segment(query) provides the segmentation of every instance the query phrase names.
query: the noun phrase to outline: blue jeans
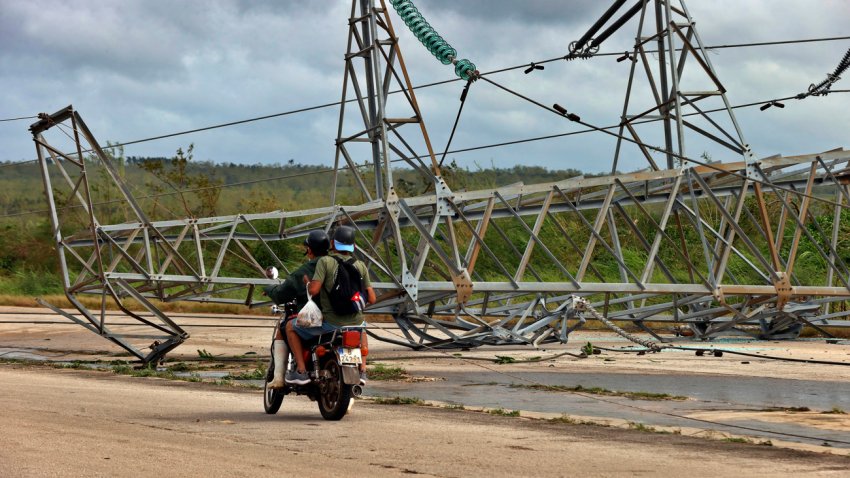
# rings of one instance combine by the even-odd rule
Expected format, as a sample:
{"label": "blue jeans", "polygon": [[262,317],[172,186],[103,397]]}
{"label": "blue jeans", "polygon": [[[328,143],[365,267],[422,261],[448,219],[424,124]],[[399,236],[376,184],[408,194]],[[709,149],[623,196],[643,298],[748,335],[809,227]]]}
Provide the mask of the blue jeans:
{"label": "blue jeans", "polygon": [[293,322],[292,327],[295,332],[304,340],[308,340],[312,338],[325,334],[329,334],[340,328],[336,326],[323,321],[322,325],[319,327],[313,327],[307,328],[298,326],[297,322]]}

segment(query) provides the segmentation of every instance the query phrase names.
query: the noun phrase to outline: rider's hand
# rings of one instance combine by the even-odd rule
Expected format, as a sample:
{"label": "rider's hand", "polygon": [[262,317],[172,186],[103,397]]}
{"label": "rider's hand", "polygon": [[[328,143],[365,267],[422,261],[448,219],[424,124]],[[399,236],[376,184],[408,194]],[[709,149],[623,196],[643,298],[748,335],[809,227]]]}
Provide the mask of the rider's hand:
{"label": "rider's hand", "polygon": [[310,280],[310,279],[306,274],[304,275],[303,276],[303,282],[305,285],[309,284]]}

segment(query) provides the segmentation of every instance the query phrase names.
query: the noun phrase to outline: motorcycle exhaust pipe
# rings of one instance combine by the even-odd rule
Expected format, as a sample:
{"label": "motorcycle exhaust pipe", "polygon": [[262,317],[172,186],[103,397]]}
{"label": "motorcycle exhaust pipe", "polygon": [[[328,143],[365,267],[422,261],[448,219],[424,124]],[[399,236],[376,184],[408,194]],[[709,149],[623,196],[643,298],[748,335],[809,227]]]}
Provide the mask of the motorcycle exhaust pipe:
{"label": "motorcycle exhaust pipe", "polygon": [[359,398],[362,394],[362,387],[358,384],[352,386],[352,393],[355,398]]}

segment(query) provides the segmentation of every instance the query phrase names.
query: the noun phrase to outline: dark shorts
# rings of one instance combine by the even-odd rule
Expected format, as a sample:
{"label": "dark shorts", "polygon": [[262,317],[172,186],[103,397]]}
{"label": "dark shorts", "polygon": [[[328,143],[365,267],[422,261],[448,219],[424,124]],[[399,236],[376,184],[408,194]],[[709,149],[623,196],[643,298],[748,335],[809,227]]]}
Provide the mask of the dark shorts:
{"label": "dark shorts", "polygon": [[332,333],[340,327],[335,326],[324,321],[320,327],[315,327],[307,328],[298,326],[297,322],[293,322],[293,330],[304,340],[308,340],[312,338],[317,337],[320,335]]}

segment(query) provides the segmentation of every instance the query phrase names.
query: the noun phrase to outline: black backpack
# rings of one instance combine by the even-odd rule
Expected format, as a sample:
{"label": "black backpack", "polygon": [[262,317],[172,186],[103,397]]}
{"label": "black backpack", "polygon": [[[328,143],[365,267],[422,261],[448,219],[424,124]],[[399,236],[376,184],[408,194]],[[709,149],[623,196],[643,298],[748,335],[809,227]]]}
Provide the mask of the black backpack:
{"label": "black backpack", "polygon": [[363,283],[362,277],[359,271],[355,266],[355,258],[344,260],[335,256],[329,256],[336,260],[338,266],[330,292],[328,294],[329,301],[334,312],[339,315],[352,315],[362,310],[365,306]]}

